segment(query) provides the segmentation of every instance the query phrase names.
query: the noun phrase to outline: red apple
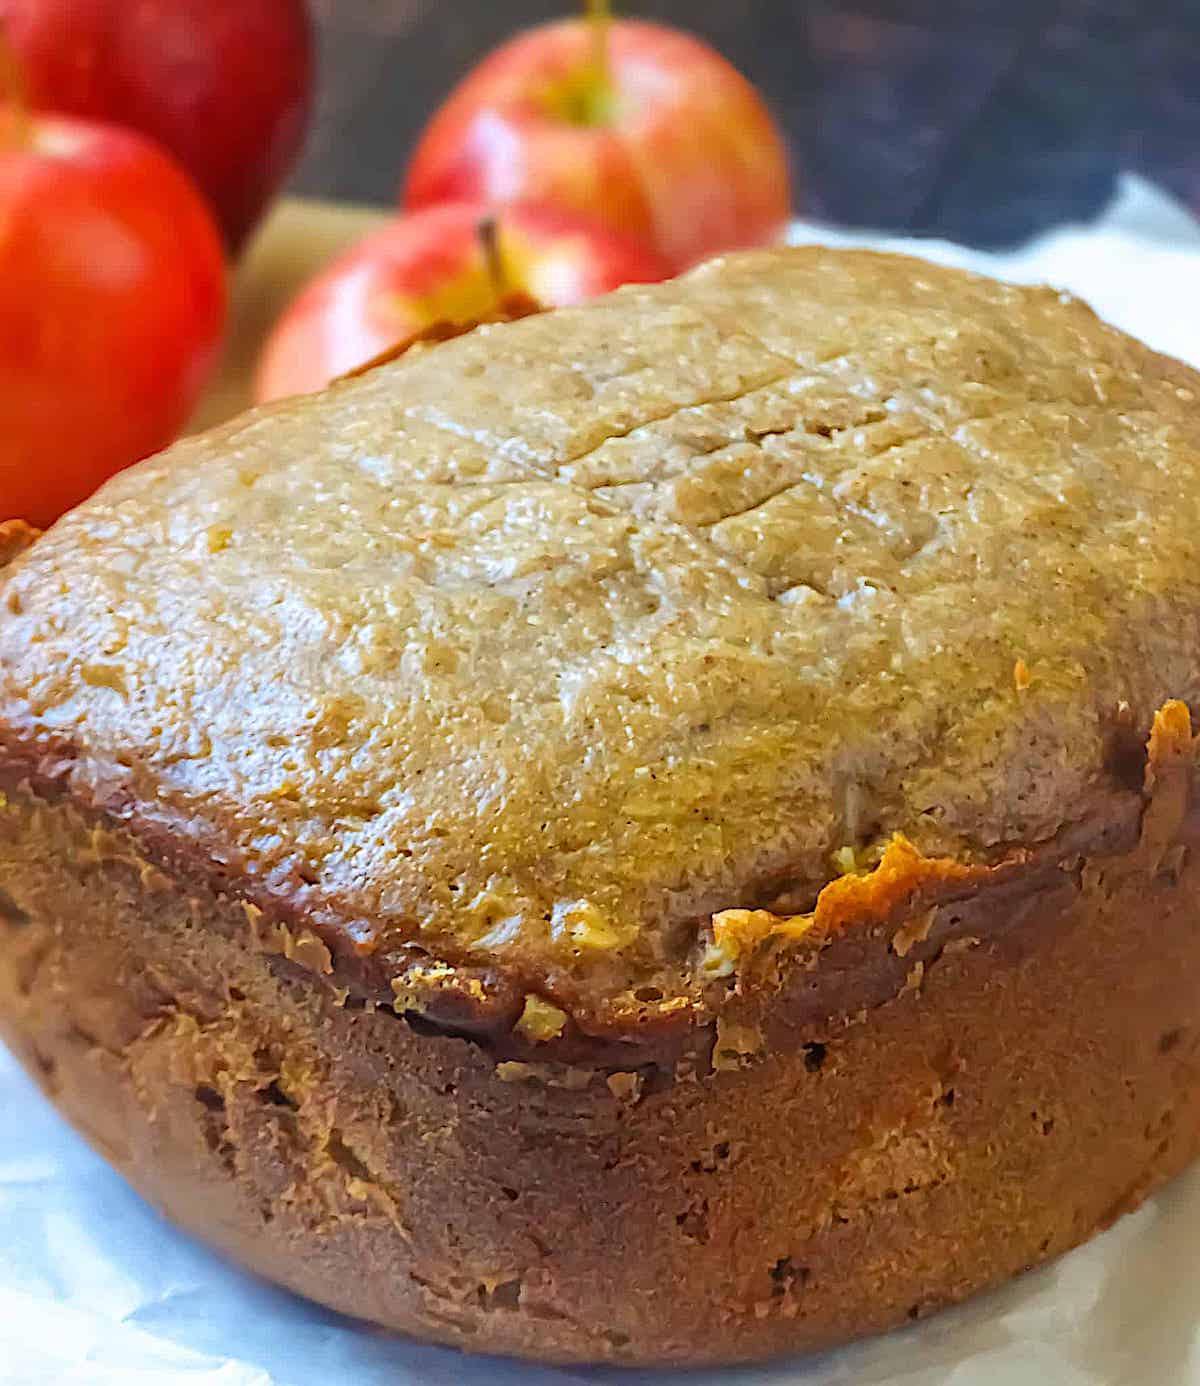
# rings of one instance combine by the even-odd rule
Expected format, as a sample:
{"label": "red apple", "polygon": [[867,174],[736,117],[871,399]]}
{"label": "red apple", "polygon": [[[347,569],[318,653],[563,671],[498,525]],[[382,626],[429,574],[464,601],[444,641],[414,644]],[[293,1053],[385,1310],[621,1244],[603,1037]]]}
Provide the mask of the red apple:
{"label": "red apple", "polygon": [[129,131],[61,118],[28,118],[12,106],[0,106],[0,518],[21,518],[44,527],[114,472],[167,444],[183,426],[211,369],[220,343],[226,304],[225,264],[219,233],[205,200],[175,162],[144,137]]}
{"label": "red apple", "polygon": [[312,41],[304,0],[0,0],[0,27],[24,68],[30,104],[38,108],[122,124],[150,136],[175,156],[209,197],[232,249],[242,242],[291,168],[307,130],[312,88]]}
{"label": "red apple", "polygon": [[412,162],[402,200],[410,210],[460,197],[500,205],[519,200],[575,209],[652,245],[675,270],[722,251],[775,240],[787,223],[791,203],[786,153],[780,136],[755,88],[713,49],[693,36],[652,23],[593,19],[558,22],[526,32],[500,47],[460,84],[426,128]]}
{"label": "red apple", "polygon": [[316,390],[435,324],[473,323],[490,317],[504,296],[517,290],[548,306],[573,303],[632,281],[652,281],[666,277],[666,267],[645,247],[570,214],[544,208],[509,207],[495,221],[496,262],[490,262],[482,227],[490,222],[486,209],[479,204],[449,203],[399,218],[366,238],[305,288],[280,319],[260,360],[255,393],[259,401]]}

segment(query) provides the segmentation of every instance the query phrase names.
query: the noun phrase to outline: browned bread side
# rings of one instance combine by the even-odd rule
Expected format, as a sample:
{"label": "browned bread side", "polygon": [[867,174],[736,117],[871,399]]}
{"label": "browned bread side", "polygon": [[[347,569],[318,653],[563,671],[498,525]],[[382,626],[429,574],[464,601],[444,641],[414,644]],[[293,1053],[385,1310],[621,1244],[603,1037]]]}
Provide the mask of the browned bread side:
{"label": "browned bread side", "polygon": [[175,1219],[268,1277],[347,1312],[446,1344],[558,1360],[688,1363],[747,1359],[824,1345],[917,1317],[1065,1250],[1137,1204],[1199,1149],[1200,828],[1192,743],[1177,735],[1158,748],[1164,771],[1145,807],[1134,794],[1088,845],[1076,842],[1007,877],[961,887],[936,908],[911,896],[815,955],[809,979],[765,1016],[758,997],[667,1065],[609,1068],[503,1062],[478,1043],[417,1029],[400,1015],[357,1008],[249,930],[241,903],[165,876],[123,835],[15,789],[0,822],[0,864],[9,894],[0,928],[0,1030],[62,1109],[142,1192]]}

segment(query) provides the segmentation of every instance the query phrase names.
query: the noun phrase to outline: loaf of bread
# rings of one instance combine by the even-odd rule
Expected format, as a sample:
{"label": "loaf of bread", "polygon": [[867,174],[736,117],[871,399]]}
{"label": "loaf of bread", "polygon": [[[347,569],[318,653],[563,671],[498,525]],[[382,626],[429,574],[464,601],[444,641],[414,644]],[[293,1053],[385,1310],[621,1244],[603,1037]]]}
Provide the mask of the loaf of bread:
{"label": "loaf of bread", "polygon": [[312,397],[257,411],[120,475],[10,563],[0,589],[0,1027],[68,1118],[165,1213],[268,1277],[336,1308],[433,1341],[552,1360],[686,1363],[747,1359],[828,1344],[915,1318],[1065,1250],[1134,1206],[1200,1148],[1200,800],[1190,710],[1200,709],[1200,377],[1104,325],[1080,302],[891,256],[806,249],[728,257],[666,285],[632,287],[587,306],[481,328]]}

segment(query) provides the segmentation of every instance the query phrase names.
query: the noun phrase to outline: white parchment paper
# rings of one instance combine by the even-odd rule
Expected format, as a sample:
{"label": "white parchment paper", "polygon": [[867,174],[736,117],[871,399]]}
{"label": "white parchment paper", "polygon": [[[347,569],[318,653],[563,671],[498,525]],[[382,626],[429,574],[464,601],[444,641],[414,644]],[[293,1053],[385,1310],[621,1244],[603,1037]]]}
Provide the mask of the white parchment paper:
{"label": "white parchment paper", "polygon": [[[390,1337],[320,1310],[237,1270],[160,1219],[67,1127],[0,1048],[0,1383],[7,1386],[336,1386],[569,1386],[584,1382],[628,1386],[817,1386],[1200,1386],[1200,1166],[1102,1237],[1038,1272],[910,1329],[823,1357],[760,1368],[680,1374],[603,1370],[559,1370],[464,1356]],[[912,242],[796,224],[792,239],[902,249],[1015,280],[1052,282],[1090,300],[1100,313],[1158,348],[1200,364],[1200,228],[1182,208],[1144,183],[1127,178],[1105,216],[1092,226],[1061,229],[1006,257],[989,257],[941,242]]]}

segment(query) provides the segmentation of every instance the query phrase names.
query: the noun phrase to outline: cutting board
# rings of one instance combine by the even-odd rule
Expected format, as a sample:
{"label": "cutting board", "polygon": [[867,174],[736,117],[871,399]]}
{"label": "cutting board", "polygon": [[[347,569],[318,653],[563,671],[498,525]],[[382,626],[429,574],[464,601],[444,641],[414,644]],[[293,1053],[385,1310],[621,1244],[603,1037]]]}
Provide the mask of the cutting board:
{"label": "cutting board", "polygon": [[219,423],[250,405],[253,375],[260,349],[278,315],[301,287],[348,246],[388,219],[384,209],[292,198],[281,201],[264,224],[239,264],[233,279],[230,321],[225,349],[218,373],[189,425],[191,432]]}

